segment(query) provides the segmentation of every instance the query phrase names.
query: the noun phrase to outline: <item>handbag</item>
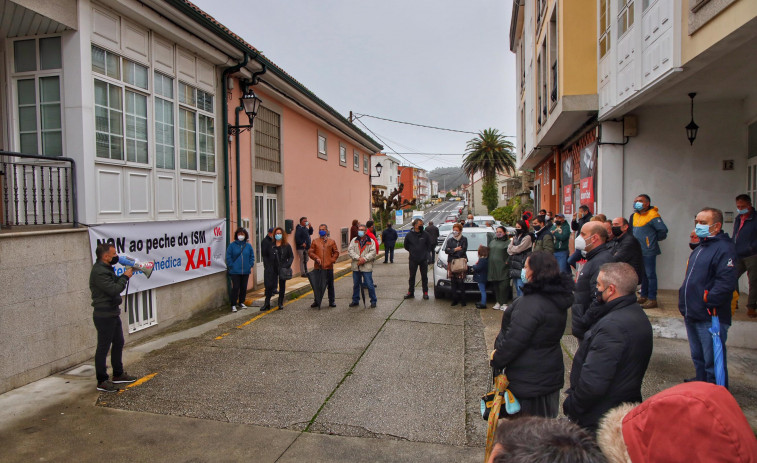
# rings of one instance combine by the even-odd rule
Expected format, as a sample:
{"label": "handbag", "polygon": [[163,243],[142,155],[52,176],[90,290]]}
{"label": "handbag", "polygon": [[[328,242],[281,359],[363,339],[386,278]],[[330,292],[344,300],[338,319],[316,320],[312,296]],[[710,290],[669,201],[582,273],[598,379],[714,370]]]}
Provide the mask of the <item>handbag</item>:
{"label": "handbag", "polygon": [[293,275],[293,272],[291,268],[286,268],[282,267],[280,270],[279,274],[279,278],[282,280],[288,280],[292,279]]}
{"label": "handbag", "polygon": [[466,273],[468,269],[467,264],[467,258],[456,258],[451,261],[450,268],[450,273]]}

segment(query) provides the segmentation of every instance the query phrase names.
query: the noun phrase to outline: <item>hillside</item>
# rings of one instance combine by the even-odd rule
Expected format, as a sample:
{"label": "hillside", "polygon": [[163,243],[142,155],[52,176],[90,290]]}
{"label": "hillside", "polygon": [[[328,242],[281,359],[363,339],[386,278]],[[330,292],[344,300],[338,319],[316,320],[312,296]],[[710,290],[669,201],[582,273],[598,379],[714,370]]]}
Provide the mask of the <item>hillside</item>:
{"label": "hillside", "polygon": [[469,181],[469,180],[461,168],[457,167],[446,167],[442,168],[437,168],[429,172],[429,178],[438,182],[440,190],[448,190],[455,189]]}

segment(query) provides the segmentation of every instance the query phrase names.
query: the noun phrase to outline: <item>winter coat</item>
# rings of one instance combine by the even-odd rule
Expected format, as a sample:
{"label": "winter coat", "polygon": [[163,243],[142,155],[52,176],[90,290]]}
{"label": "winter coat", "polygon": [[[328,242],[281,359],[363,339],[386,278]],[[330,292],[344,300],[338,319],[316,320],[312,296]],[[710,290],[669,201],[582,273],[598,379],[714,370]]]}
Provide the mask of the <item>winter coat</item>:
{"label": "winter coat", "polygon": [[430,253],[435,249],[436,242],[426,231],[418,232],[412,230],[407,233],[404,242],[404,248],[408,251],[410,260],[416,263],[428,262]]}
{"label": "winter coat", "polygon": [[272,248],[273,244],[273,239],[267,235],[261,240],[261,254],[263,261],[264,268],[272,267],[274,263],[273,260]]}
{"label": "winter coat", "polygon": [[120,294],[126,287],[129,278],[124,275],[117,276],[114,269],[111,265],[105,263],[98,259],[92,266],[89,279],[89,285],[91,293],[92,302],[91,304],[97,313],[104,316],[109,316],[118,317],[120,314],[119,306],[122,300]]}
{"label": "winter coat", "polygon": [[705,382],[689,382],[671,387],[650,397],[641,404],[625,404],[608,412],[603,419],[597,434],[597,442],[609,463],[643,462],[648,463],[697,462],[705,460],[710,463],[754,463],[757,459],[757,440],[748,421],[735,399],[727,389]]}
{"label": "winter coat", "polygon": [[639,284],[645,275],[645,270],[640,242],[628,231],[621,236],[612,241],[613,246],[611,250],[616,262],[622,262],[627,263],[633,267],[637,274]]}
{"label": "winter coat", "polygon": [[[450,263],[455,259],[460,258],[467,258],[467,254],[468,244],[467,238],[461,234],[457,239],[451,234],[447,240],[444,251],[447,255],[447,262]],[[458,247],[461,247],[462,249],[456,252],[453,250]]]}
{"label": "winter coat", "polygon": [[311,236],[313,233],[313,227],[311,226],[305,227],[298,224],[295,230],[295,243],[297,250],[302,249],[309,250],[311,243]]}
{"label": "winter coat", "polygon": [[479,283],[487,283],[488,279],[488,258],[480,256],[476,264],[469,267],[472,269],[474,282]]}
{"label": "winter coat", "polygon": [[689,258],[683,283],[679,291],[679,311],[687,319],[693,321],[707,321],[711,319],[708,309],[716,308],[721,324],[731,324],[731,299],[738,282],[738,273],[736,267],[737,258],[735,246],[727,234],[722,231],[713,237],[700,239],[700,244],[692,252]]}
{"label": "winter coat", "polygon": [[491,364],[496,368],[504,368],[510,384],[510,388],[516,398],[534,398],[560,390],[564,384],[564,373],[563,354],[560,344],[566,325],[567,313],[573,300],[573,282],[569,275],[561,275],[551,280],[536,280],[523,285],[523,296],[516,299],[505,312],[502,317],[501,329],[495,341],[495,352]]}
{"label": "winter coat", "polygon": [[[340,256],[340,252],[337,247],[336,242],[330,238],[324,239],[319,237],[312,241],[308,255],[312,261],[313,260],[315,269],[333,269],[334,264]],[[316,259],[320,260],[320,264],[317,263]]]}
{"label": "winter coat", "polygon": [[383,230],[381,235],[382,241],[386,247],[394,247],[398,238],[398,234],[394,228],[389,227]]}
{"label": "winter coat", "polygon": [[248,241],[239,241],[237,240],[230,243],[227,249],[225,258],[228,271],[229,274],[236,275],[249,275],[253,266],[255,261],[253,248]]}
{"label": "winter coat", "polygon": [[379,251],[380,245],[376,236],[374,232],[373,233],[373,228],[367,228],[366,231],[366,235],[374,242],[377,253]]}
{"label": "winter coat", "polygon": [[752,207],[749,214],[740,215],[734,220],[733,241],[735,244],[737,254],[740,259],[743,258],[757,255],[757,220],[755,220],[755,210]]}
{"label": "winter coat", "polygon": [[495,237],[488,242],[489,252],[489,257],[488,262],[489,266],[488,271],[488,281],[502,281],[510,279],[509,266],[509,257],[507,250],[510,241],[506,236],[500,239]]}
{"label": "winter coat", "polygon": [[629,227],[631,232],[641,244],[642,252],[643,256],[652,256],[662,254],[659,245],[659,241],[666,239],[668,230],[659,213],[657,207],[651,207],[645,212],[636,212],[632,214],[629,220]]}
{"label": "winter coat", "polygon": [[574,295],[574,303],[572,309],[572,334],[580,340],[589,326],[589,320],[584,320],[585,313],[593,302],[593,294],[596,287],[597,279],[601,266],[608,262],[616,262],[605,243],[587,253],[586,257],[587,263],[581,268],[576,281],[576,287]]}
{"label": "winter coat", "polygon": [[556,224],[552,226],[550,232],[554,238],[554,251],[569,251],[570,230],[567,224],[566,224],[558,225]]}
{"label": "winter coat", "polygon": [[[374,241],[367,236],[365,242],[361,247],[360,238],[353,239],[348,247],[348,252],[352,260],[351,267],[353,272],[372,272],[373,268],[373,261],[376,257],[377,253]],[[367,261],[362,265],[358,267],[358,261],[362,257]]]}
{"label": "winter coat", "polygon": [[574,357],[570,377],[570,387],[566,392],[567,396],[563,405],[564,414],[570,419],[586,429],[595,430],[601,417],[609,410],[625,402],[642,402],[641,385],[652,353],[653,343],[653,333],[651,323],[641,307],[636,301],[636,294],[632,293],[600,305],[594,305],[587,314],[589,328]]}
{"label": "winter coat", "polygon": [[591,220],[592,216],[592,213],[587,213],[584,217],[580,218],[574,217],[571,223],[571,228],[575,233],[576,236],[578,236],[583,225]]}
{"label": "winter coat", "polygon": [[534,234],[536,238],[533,245],[533,252],[540,251],[544,251],[553,254],[555,249],[554,242],[554,238],[547,227],[544,227]]}
{"label": "winter coat", "polygon": [[[287,243],[280,246],[276,246],[275,241],[272,240],[271,246],[267,248],[268,257],[264,254],[264,285],[267,287],[275,287],[278,283],[281,268],[291,268],[294,258],[291,246]],[[269,265],[265,266],[268,259]],[[261,250],[261,254],[267,251]]]}
{"label": "winter coat", "polygon": [[510,277],[513,279],[519,279],[521,275],[521,271],[525,265],[525,262],[532,251],[532,246],[533,240],[530,234],[525,233],[521,235],[516,234],[512,239],[508,245],[507,251],[510,256]]}
{"label": "winter coat", "polygon": [[435,244],[437,242],[440,235],[439,229],[434,225],[427,225],[429,226],[425,227],[425,231],[433,238]]}

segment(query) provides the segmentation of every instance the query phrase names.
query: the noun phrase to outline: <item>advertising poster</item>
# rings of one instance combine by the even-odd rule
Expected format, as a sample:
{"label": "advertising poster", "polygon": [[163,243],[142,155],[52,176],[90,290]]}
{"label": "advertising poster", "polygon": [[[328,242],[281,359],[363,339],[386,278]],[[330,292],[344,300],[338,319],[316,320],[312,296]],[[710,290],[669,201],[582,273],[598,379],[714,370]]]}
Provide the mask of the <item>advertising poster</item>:
{"label": "advertising poster", "polygon": [[594,182],[597,151],[597,144],[595,140],[580,151],[580,204],[589,206],[593,212],[595,209],[594,204],[595,200],[594,187]]}
{"label": "advertising poster", "polygon": [[396,210],[395,213],[395,224],[396,226],[400,226],[404,224],[403,220],[404,216],[404,214],[402,210]]}
{"label": "advertising poster", "polygon": [[[225,257],[225,219],[207,219],[198,220],[121,223],[104,224],[90,227],[89,234],[92,260],[96,259],[95,249],[99,242],[107,242],[114,245],[119,256],[127,256],[139,262],[154,262],[152,274],[148,279],[144,273],[135,271],[130,281],[129,292],[133,293],[205,276],[226,270]],[[120,263],[113,266],[119,276],[125,269]]]}
{"label": "advertising poster", "polygon": [[562,177],[561,181],[563,198],[563,215],[569,216],[573,214],[573,201],[572,197],[573,175],[573,162],[572,157],[569,157],[563,161],[562,170]]}

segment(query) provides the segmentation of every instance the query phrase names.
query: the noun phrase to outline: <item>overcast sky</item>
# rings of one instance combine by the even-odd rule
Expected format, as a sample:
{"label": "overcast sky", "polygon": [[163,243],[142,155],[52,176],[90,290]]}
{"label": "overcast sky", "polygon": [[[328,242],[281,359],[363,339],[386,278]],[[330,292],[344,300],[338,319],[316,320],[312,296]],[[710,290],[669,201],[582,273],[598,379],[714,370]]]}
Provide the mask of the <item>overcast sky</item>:
{"label": "overcast sky", "polygon": [[[492,126],[507,135],[515,135],[515,59],[509,48],[508,35],[512,2],[500,0],[391,0],[372,1],[347,0],[193,0],[197,5],[258,49],[267,57],[347,118],[350,111],[402,121],[475,132]],[[384,145],[386,153],[464,153],[466,142],[476,135],[440,131],[398,124],[363,117],[359,120],[377,135],[373,139]],[[461,165],[462,156],[403,155],[407,160],[426,169]],[[360,123],[356,126],[371,134]]]}

